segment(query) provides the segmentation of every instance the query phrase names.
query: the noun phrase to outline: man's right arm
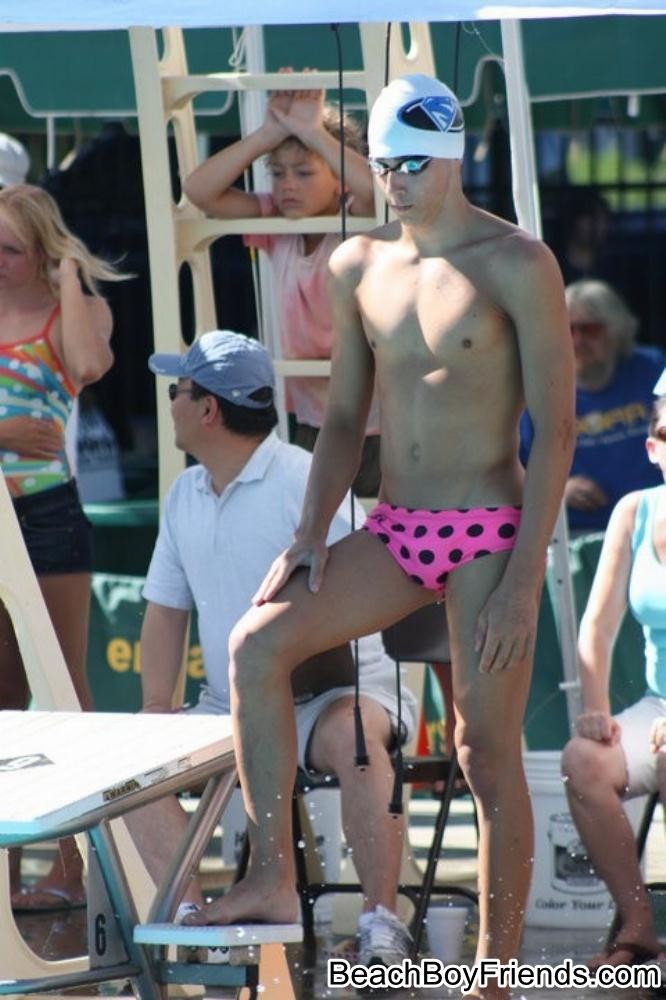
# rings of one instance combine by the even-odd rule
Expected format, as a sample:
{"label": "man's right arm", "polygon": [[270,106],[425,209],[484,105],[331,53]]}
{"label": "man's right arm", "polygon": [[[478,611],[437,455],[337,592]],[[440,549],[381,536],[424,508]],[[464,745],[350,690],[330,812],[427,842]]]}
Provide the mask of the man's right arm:
{"label": "man's right arm", "polygon": [[324,422],[316,444],[301,517],[293,545],[275,561],[252,601],[258,605],[272,599],[298,566],[310,566],[309,587],[314,593],[319,589],[327,557],[326,540],[330,524],[348,489],[359,466],[374,381],[374,359],[364,332],[356,300],[356,291],[364,269],[368,242],[367,237],[361,236],[347,241],[332,255],[329,266],[330,276],[329,296],[335,333],[329,396]]}
{"label": "man's right arm", "polygon": [[168,713],[173,710],[172,700],[178,680],[182,663],[189,612],[181,609],[169,607],[149,601],[146,609],[141,632],[141,672],[143,703],[143,712]]}

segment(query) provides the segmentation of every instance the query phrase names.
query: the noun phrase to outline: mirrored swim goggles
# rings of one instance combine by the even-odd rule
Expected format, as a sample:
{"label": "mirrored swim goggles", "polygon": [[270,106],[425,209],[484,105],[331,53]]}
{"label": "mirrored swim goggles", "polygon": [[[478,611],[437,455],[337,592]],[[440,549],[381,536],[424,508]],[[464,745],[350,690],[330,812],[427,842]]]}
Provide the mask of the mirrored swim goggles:
{"label": "mirrored swim goggles", "polygon": [[382,177],[386,176],[390,173],[397,173],[409,175],[417,175],[424,171],[433,159],[431,156],[411,156],[396,158],[392,164],[381,158],[369,158],[369,165],[372,172],[377,175]]}

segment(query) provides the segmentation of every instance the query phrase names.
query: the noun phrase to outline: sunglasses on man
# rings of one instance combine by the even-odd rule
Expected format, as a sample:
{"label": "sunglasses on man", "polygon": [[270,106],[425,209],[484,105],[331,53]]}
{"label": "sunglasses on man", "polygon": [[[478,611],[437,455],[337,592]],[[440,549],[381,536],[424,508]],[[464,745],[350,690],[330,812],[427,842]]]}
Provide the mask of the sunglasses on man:
{"label": "sunglasses on man", "polygon": [[192,395],[194,390],[190,387],[181,387],[176,383],[170,383],[168,386],[168,396],[170,401],[173,402],[180,394],[187,394]]}

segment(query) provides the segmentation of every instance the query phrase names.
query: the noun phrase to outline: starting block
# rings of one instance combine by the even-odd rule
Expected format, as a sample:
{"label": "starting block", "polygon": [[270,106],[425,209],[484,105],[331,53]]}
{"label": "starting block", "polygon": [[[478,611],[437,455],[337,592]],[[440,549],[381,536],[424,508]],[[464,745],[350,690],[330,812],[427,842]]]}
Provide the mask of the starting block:
{"label": "starting block", "polygon": [[[197,985],[242,989],[247,988],[252,999],[261,991],[262,1000],[296,1000],[283,945],[303,942],[302,924],[251,924],[220,926],[186,926],[169,923],[138,924],[134,929],[134,943],[153,949],[152,967],[157,981],[164,984]],[[224,958],[205,961],[207,949],[225,949]],[[174,945],[177,949],[175,962],[167,960],[167,949]]]}
{"label": "starting block", "polygon": [[[217,716],[96,714],[76,712],[18,712],[0,711],[0,848],[86,833],[90,843],[88,877],[88,956],[81,956],[74,967],[17,951],[14,941],[22,941],[9,912],[6,919],[10,933],[0,935],[0,996],[17,996],[129,980],[137,1000],[165,1000],[170,985],[211,987],[205,991],[211,997],[217,986],[235,989],[238,1000],[296,1000],[283,945],[303,940],[300,924],[193,927],[169,923],[237,781],[230,720]],[[112,820],[160,798],[205,782],[205,787],[194,815],[151,904],[145,924],[139,920],[129,873],[123,866],[110,825]],[[229,948],[227,962],[206,961],[208,948]],[[170,945],[179,948],[176,961],[168,961]]]}
{"label": "starting block", "polygon": [[146,945],[176,945],[195,948],[252,948],[263,944],[280,943],[300,943],[303,939],[302,924],[250,924],[219,926],[192,926],[166,923],[138,924],[134,930],[134,941]]}

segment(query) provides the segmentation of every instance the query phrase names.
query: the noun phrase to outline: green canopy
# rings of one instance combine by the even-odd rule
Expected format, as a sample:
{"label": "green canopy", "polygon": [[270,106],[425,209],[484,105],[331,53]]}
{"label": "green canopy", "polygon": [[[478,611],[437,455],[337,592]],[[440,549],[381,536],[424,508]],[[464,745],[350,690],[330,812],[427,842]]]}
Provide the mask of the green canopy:
{"label": "green canopy", "polygon": [[[526,73],[537,127],[575,127],[589,123],[610,95],[662,94],[666,89],[663,61],[666,48],[666,17],[625,16],[534,20],[523,21]],[[40,119],[51,115],[63,120],[60,124],[69,132],[71,119],[134,117],[135,105],[128,35],[125,31],[0,33],[0,130],[19,132],[44,129]],[[464,105],[472,105],[467,114],[469,127],[482,127],[489,112],[502,112],[503,83],[498,61],[501,57],[500,22],[464,22],[460,36],[458,91]],[[267,69],[272,70],[284,65],[299,67],[315,63],[318,69],[334,69],[336,56],[333,34],[326,25],[267,27],[265,36]],[[234,47],[231,28],[187,30],[185,34],[190,70],[196,73],[226,70]],[[224,115],[224,95],[204,95],[195,102],[202,128],[229,135],[239,131],[235,100]],[[457,26],[449,22],[432,24],[433,44],[440,76],[453,84]],[[341,28],[345,69],[359,68],[362,61],[357,26],[345,23]],[[634,108],[641,120],[664,122],[664,97],[660,98],[642,98]],[[638,120],[627,116],[627,101],[617,101],[611,112],[614,122]],[[569,98],[588,98],[573,110]]]}

